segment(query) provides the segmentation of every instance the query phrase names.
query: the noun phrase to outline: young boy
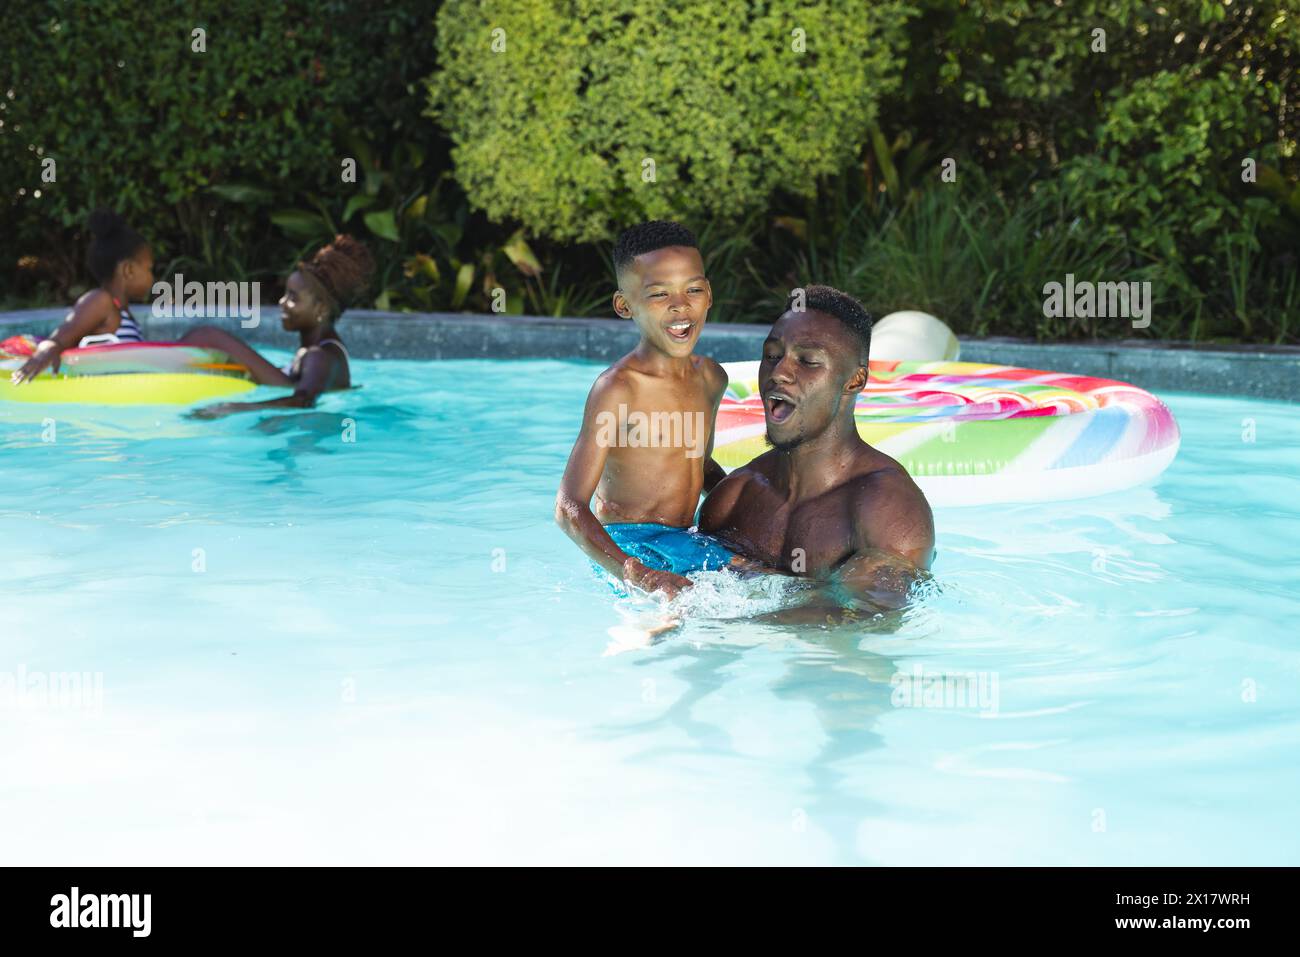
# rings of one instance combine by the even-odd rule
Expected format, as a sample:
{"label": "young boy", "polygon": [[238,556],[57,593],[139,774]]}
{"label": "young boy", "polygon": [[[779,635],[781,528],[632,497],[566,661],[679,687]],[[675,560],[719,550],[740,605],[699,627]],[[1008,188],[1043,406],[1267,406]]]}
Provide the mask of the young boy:
{"label": "young boy", "polygon": [[713,538],[691,531],[700,497],[722,478],[725,472],[711,459],[717,410],[729,378],[717,361],[692,354],[713,299],[696,240],[690,231],[677,223],[657,221],[630,227],[620,235],[613,249],[618,288],[612,299],[616,314],[634,320],[640,333],[639,345],[598,377],[588,397],[581,431],[570,456],[556,500],[556,521],[595,563],[619,580],[649,591],[664,591],[670,598],[691,584],[685,573],[728,565],[733,555]]}

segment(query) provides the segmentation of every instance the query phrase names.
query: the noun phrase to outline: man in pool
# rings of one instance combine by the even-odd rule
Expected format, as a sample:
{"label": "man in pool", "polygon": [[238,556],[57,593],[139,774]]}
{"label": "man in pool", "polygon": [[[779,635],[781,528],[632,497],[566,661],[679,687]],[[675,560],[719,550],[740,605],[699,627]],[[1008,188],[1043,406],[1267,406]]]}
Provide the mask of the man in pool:
{"label": "man in pool", "polygon": [[556,500],[555,520],[597,565],[621,582],[673,596],[691,584],[686,573],[726,565],[734,556],[716,541],[691,530],[701,494],[714,486],[725,473],[711,458],[715,418],[728,378],[717,361],[692,354],[713,299],[695,237],[685,227],[672,222],[648,222],[626,229],[615,243],[614,258],[618,287],[612,299],[616,314],[634,321],[641,335],[637,346],[598,377],[588,397],[581,430],[570,456]]}
{"label": "man in pool", "polygon": [[775,571],[811,578],[821,583],[812,600],[781,620],[836,620],[860,611],[872,613],[902,607],[914,582],[927,577],[935,546],[932,512],[920,489],[896,460],[867,444],[858,434],[854,418],[855,399],[867,384],[871,318],[856,299],[828,286],[809,286],[799,309],[793,296],[764,343],[758,379],[771,449],[721,480],[707,497],[700,514],[700,530],[716,536],[738,553]]}

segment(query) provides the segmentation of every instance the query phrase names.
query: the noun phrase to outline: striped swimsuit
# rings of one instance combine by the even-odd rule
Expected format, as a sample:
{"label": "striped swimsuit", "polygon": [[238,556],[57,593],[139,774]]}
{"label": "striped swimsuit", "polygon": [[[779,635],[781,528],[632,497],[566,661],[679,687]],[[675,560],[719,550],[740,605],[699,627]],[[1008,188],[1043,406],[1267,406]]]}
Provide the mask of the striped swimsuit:
{"label": "striped swimsuit", "polygon": [[119,342],[143,342],[143,336],[136,321],[130,312],[129,308],[114,298],[114,305],[119,309],[120,322],[115,334]]}
{"label": "striped swimsuit", "polygon": [[126,343],[139,343],[144,341],[142,333],[136,321],[130,312],[128,307],[114,297],[113,301],[114,305],[119,311],[119,325],[115,333],[97,334],[83,337],[78,345],[83,348],[92,345],[102,345]]}

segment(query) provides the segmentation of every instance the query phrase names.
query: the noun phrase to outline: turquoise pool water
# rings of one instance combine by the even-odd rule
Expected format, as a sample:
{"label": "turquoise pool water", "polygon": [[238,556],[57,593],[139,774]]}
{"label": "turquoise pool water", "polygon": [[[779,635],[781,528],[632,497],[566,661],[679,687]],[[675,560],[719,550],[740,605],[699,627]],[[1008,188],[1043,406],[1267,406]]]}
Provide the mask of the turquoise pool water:
{"label": "turquoise pool water", "polygon": [[[356,362],[357,392],[328,396],[317,409],[192,423],[170,409],[44,409],[0,403],[5,622],[0,663],[0,813],[9,824],[0,861],[11,864],[431,862],[1225,864],[1300,864],[1293,810],[1300,777],[1300,671],[1295,622],[1300,614],[1300,429],[1293,405],[1166,395],[1183,429],[1183,452],[1157,486],[1074,503],[938,511],[938,585],[892,634],[760,626],[745,616],[782,604],[783,594],[715,575],[700,584],[683,631],[650,648],[626,637],[656,612],[647,602],[615,602],[551,519],[553,496],[596,365],[574,362]],[[68,674],[93,676],[68,694]]]}

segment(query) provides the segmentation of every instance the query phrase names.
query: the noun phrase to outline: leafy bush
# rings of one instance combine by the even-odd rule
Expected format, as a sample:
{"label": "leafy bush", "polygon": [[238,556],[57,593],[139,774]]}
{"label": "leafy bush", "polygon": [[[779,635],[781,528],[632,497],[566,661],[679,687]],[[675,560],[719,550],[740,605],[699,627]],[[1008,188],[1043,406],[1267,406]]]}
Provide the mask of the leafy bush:
{"label": "leafy bush", "polygon": [[[294,0],[270,4],[252,0],[158,6],[116,0],[45,0],[6,20],[0,51],[12,74],[0,97],[0,216],[6,224],[0,251],[10,263],[23,254],[38,262],[66,293],[80,275],[86,214],[97,205],[113,206],[155,243],[162,264],[233,279],[278,273],[292,263],[306,241],[281,208],[295,192],[315,194],[338,211],[364,186],[342,183],[341,165],[360,141],[388,158],[399,141],[419,157],[413,180],[446,163],[440,134],[419,115],[424,104],[406,88],[431,68],[433,23],[427,3],[336,0]],[[41,160],[55,159],[56,182],[43,184]],[[195,29],[203,29],[206,52],[195,52]]]}
{"label": "leafy bush", "polygon": [[[456,176],[473,202],[496,221],[518,221],[531,232],[562,240],[606,240],[620,227],[645,218],[735,221],[763,206],[778,187],[805,196],[814,192],[818,177],[837,172],[855,158],[880,99],[898,84],[901,28],[907,9],[897,0],[867,4],[781,0],[760,4],[738,0],[488,0],[448,0],[438,16],[439,71],[429,81],[434,113],[451,133]],[[654,180],[645,181],[652,160]]]}
{"label": "leafy bush", "polygon": [[[963,169],[979,166],[990,174],[989,185],[1014,206],[1033,205],[1039,189],[1054,194],[1064,220],[1127,266],[1116,279],[1151,279],[1158,303],[1149,336],[1287,339],[1300,305],[1284,275],[1295,268],[1294,248],[1300,243],[1300,159],[1296,150],[1300,124],[1300,12],[1292,0],[1265,0],[1227,5],[1216,0],[1153,5],[1137,0],[1081,0],[1061,5],[1014,0],[982,0],[965,4],[926,0],[908,28],[910,48],[903,94],[883,104],[882,127],[938,137]],[[1255,162],[1258,183],[1243,182],[1243,159]],[[1086,259],[1069,271],[1082,274]]]}
{"label": "leafy bush", "polygon": [[[10,76],[0,89],[0,303],[64,301],[82,283],[83,223],[93,205],[115,205],[154,243],[161,269],[197,278],[277,280],[308,247],[343,229],[368,239],[380,266],[379,307],[609,315],[609,240],[617,226],[652,215],[679,219],[696,229],[715,289],[715,321],[770,321],[791,286],[829,280],[861,296],[876,312],[922,307],[966,333],[1066,337],[1133,335],[1127,323],[1043,319],[1041,286],[1068,273],[1096,280],[1151,280],[1156,300],[1149,337],[1296,341],[1300,326],[1296,249],[1300,247],[1300,15],[1293,0],[1194,0],[1153,6],[1137,0],[881,0],[867,4],[740,0],[449,1],[440,14],[424,0],[303,0],[138,6],[120,0],[37,0],[6,20],[0,50]],[[341,182],[342,158],[358,160],[357,183]],[[939,180],[944,158],[957,159],[957,184]],[[42,160],[57,159],[57,182],[41,183]],[[1242,182],[1242,159],[1255,160],[1258,183]],[[206,29],[207,53],[191,50],[194,28]],[[655,182],[642,180],[643,158],[655,159]],[[1095,29],[1106,30],[1106,52],[1094,52]]]}
{"label": "leafy bush", "polygon": [[[918,15],[908,22],[908,58],[901,93],[882,104],[882,127],[940,139],[947,148],[1005,176],[1005,182],[1022,182],[1051,174],[1063,162],[1096,149],[1096,133],[1116,95],[1122,95],[1143,78],[1168,74],[1194,80],[1227,72],[1249,73],[1277,110],[1267,120],[1278,147],[1293,152],[1300,126],[1300,77],[1294,67],[1300,47],[1300,14],[1293,0],[1261,0],[1226,5],[1222,0],[1191,0],[1161,5],[1138,0],[1072,0],[1068,3],[1040,3],[1033,0],[919,0]],[[1215,104],[1225,116],[1238,113],[1234,103]],[[1105,51],[1093,50],[1101,38]]]}

